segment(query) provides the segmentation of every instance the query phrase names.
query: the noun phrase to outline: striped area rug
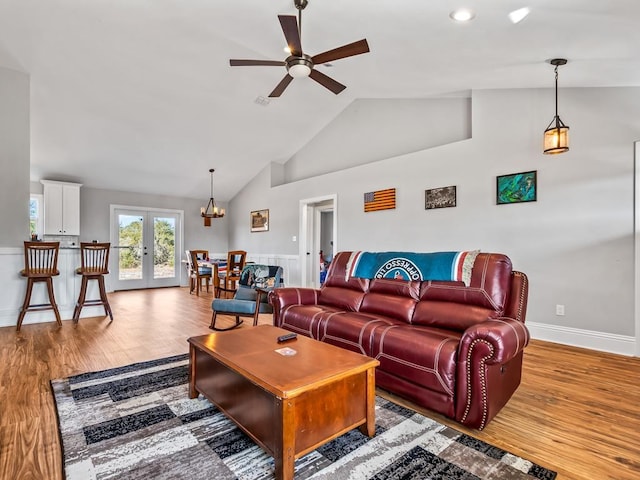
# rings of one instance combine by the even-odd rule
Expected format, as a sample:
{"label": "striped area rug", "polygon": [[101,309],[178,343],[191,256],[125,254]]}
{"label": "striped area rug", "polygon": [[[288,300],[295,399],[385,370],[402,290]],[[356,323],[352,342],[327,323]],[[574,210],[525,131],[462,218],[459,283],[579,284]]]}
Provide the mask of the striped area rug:
{"label": "striped area rug", "polygon": [[[56,404],[63,449],[65,475],[68,480],[121,479],[265,480],[274,478],[274,461],[201,395],[198,399],[188,399],[188,356],[181,355],[153,361],[51,381]],[[295,461],[295,478],[336,480],[395,479],[417,480],[434,479],[555,479],[556,473],[449,428],[410,410],[378,397],[376,401],[376,435],[371,439],[355,429]]]}

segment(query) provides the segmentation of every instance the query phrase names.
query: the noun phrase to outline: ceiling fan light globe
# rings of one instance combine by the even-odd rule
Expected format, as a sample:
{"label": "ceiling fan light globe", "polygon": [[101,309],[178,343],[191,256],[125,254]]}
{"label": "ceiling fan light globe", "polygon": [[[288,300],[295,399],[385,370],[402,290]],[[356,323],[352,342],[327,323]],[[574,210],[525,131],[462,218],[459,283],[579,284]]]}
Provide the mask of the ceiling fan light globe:
{"label": "ceiling fan light globe", "polygon": [[312,69],[308,65],[302,64],[297,64],[289,67],[288,73],[294,78],[306,77],[310,75]]}

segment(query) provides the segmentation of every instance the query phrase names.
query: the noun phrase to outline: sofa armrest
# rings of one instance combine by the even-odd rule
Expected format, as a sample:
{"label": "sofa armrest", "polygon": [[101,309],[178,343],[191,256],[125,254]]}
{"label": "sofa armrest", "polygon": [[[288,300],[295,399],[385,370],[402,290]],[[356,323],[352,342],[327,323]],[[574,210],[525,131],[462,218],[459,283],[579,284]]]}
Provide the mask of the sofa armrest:
{"label": "sofa armrest", "polygon": [[503,364],[515,357],[529,343],[530,335],[525,325],[521,322],[509,317],[499,317],[470,327],[464,333],[460,343],[459,358],[469,360],[473,354],[473,350],[479,347],[480,342],[485,344],[486,351],[483,357],[485,364]]}
{"label": "sofa armrest", "polygon": [[274,325],[279,325],[279,320],[281,312],[289,306],[294,305],[316,305],[318,300],[319,290],[310,288],[281,287],[283,288],[276,288],[269,293],[269,301],[273,307],[274,315]]}
{"label": "sofa armrest", "polygon": [[456,419],[462,424],[481,430],[507,402],[520,383],[522,364],[522,353],[529,340],[529,332],[523,323],[508,317],[500,317],[472,326],[465,331],[459,345],[456,378]]}

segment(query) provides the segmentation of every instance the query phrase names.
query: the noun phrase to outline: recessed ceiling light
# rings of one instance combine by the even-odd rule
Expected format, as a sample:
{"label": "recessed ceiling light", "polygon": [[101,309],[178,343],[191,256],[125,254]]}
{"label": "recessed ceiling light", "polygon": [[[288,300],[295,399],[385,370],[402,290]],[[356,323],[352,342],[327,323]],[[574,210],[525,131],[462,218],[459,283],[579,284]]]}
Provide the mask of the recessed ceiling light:
{"label": "recessed ceiling light", "polygon": [[466,8],[460,8],[451,12],[449,16],[453,20],[457,22],[466,22],[470,21],[475,17],[475,13],[473,10]]}
{"label": "recessed ceiling light", "polygon": [[291,54],[291,50],[288,45],[283,48],[283,51],[288,54]]}
{"label": "recessed ceiling light", "polygon": [[529,7],[524,7],[513,11],[508,14],[508,16],[512,23],[516,24],[520,22],[529,15],[530,11]]}

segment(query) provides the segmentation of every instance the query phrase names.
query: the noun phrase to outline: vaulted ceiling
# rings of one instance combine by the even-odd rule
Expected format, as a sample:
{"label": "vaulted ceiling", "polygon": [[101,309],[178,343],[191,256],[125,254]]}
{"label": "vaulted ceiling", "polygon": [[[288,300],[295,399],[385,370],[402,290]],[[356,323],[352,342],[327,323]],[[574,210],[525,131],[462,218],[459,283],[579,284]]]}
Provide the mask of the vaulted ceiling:
{"label": "vaulted ceiling", "polygon": [[[311,0],[303,13],[302,50],[313,55],[366,37],[372,52],[315,67],[348,87],[337,96],[309,78],[295,79],[280,98],[266,98],[286,73],[284,67],[229,67],[229,58],[284,60],[285,41],[277,14],[298,15],[292,0],[0,0],[0,66],[29,73],[31,84],[31,180],[45,178],[78,181],[90,187],[201,198],[209,194],[209,168],[215,168],[215,198],[228,201],[260,170],[271,162],[286,162],[355,99],[378,98],[423,98],[476,89],[553,87],[553,68],[546,61],[559,56],[570,60],[560,71],[560,87],[640,86],[640,2],[636,0],[349,0]],[[474,21],[464,25],[450,20],[449,12],[464,5],[475,9]],[[516,25],[507,18],[511,11],[528,6],[531,14]]]}

